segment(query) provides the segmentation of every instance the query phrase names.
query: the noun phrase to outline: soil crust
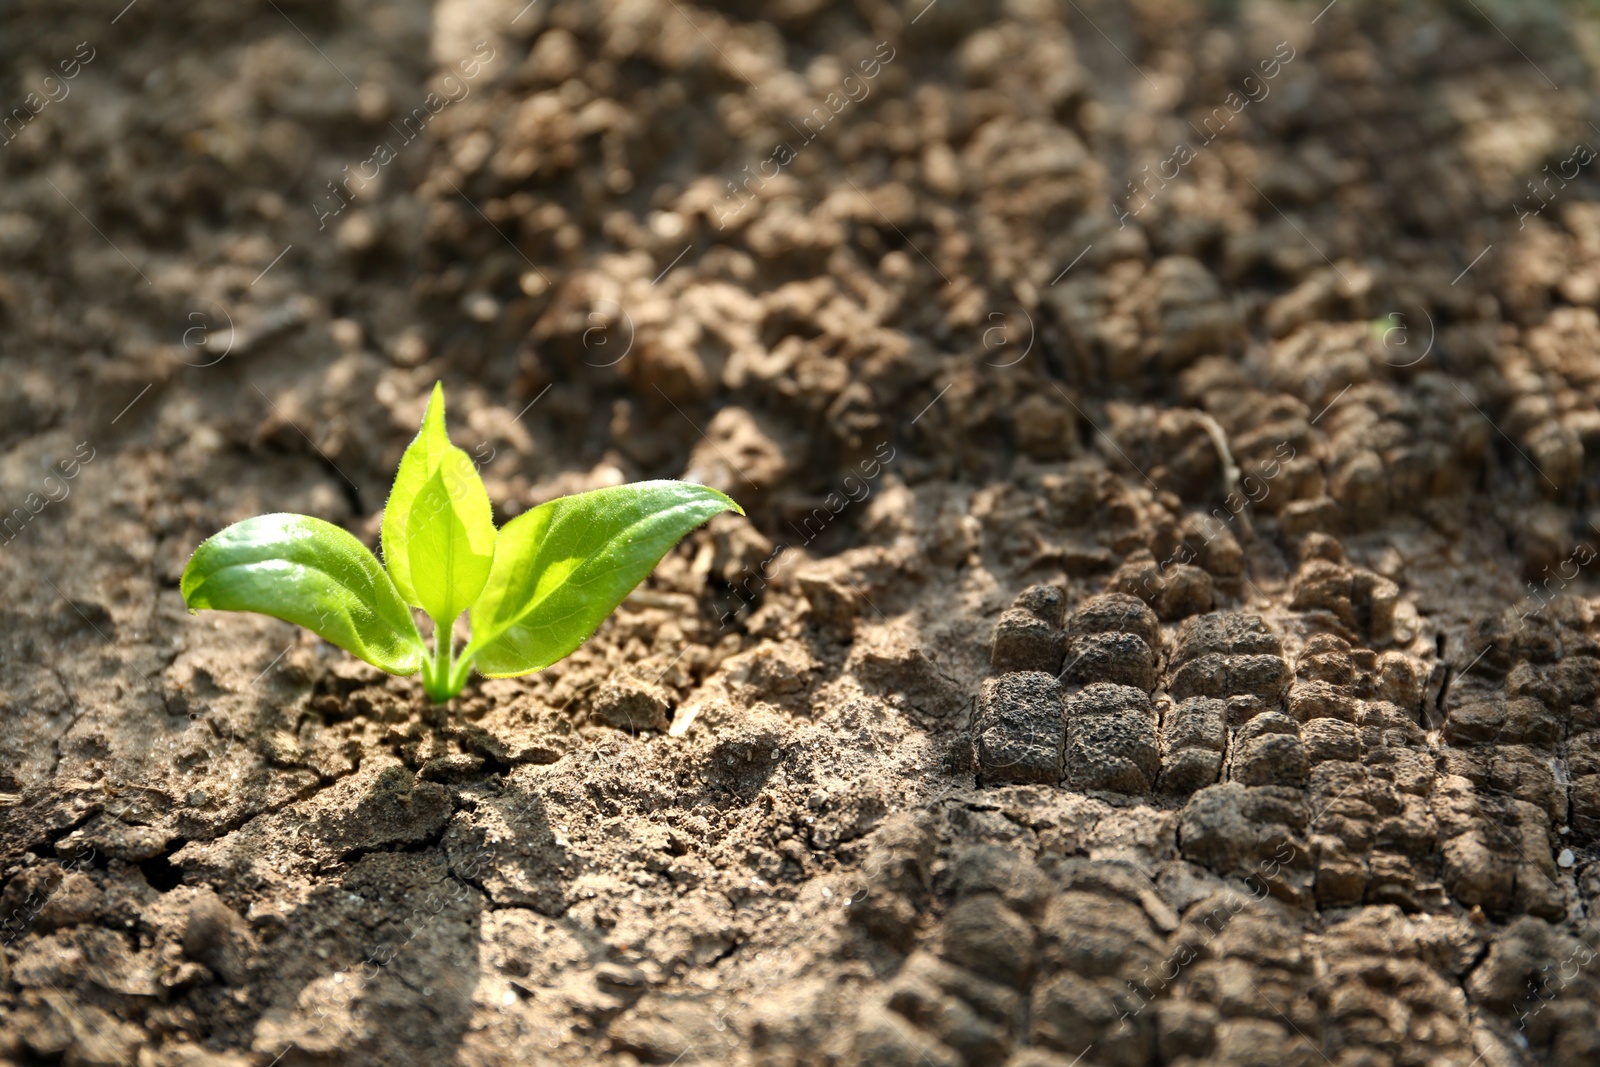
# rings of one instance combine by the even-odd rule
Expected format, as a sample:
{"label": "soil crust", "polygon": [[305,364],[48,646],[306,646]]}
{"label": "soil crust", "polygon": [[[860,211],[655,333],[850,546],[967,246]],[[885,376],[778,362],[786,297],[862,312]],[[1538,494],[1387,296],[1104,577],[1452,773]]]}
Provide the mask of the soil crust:
{"label": "soil crust", "polygon": [[[0,1065],[657,1064],[1083,1067],[1569,1065],[1600,1063],[1600,585],[1600,185],[1594,180],[1596,23],[1556,5],[1011,0],[737,4],[599,0],[96,4],[15,0],[1,49],[0,275]],[[284,622],[183,608],[177,581],[191,549],[228,522],[275,510],[321,516],[373,544],[392,473],[438,379],[502,521],[559,495],[642,478],[679,477],[724,489],[749,511],[704,525],[568,660],[528,678],[475,682],[446,708]]]}

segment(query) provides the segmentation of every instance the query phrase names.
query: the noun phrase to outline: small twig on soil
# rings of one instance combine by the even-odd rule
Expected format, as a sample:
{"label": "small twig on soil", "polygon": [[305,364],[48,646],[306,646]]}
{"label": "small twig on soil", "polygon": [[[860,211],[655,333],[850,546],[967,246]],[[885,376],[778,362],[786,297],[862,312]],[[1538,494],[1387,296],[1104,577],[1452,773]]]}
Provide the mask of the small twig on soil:
{"label": "small twig on soil", "polygon": [[[1210,413],[1199,412],[1198,417],[1210,437],[1217,452],[1222,469],[1225,497],[1240,493],[1240,471],[1232,456],[1225,431]],[[1247,509],[1249,498],[1240,497],[1246,500],[1246,507],[1242,507],[1237,514],[1242,528],[1249,537],[1253,539],[1255,535]]]}

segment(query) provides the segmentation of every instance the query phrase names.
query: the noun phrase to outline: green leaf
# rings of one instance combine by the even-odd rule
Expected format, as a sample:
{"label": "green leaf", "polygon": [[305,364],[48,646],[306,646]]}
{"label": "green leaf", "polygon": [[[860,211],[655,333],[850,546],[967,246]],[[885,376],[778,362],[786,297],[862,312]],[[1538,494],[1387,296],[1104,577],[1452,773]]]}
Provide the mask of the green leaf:
{"label": "green leaf", "polygon": [[578,647],[678,541],[695,527],[724,511],[744,512],[733,500],[711,488],[674,481],[651,481],[606,488],[553,500],[512,520],[501,529],[493,566],[481,598],[472,607],[472,640],[462,659],[471,659],[485,677],[508,677],[537,671],[565,657]]}
{"label": "green leaf", "polygon": [[190,558],[179,587],[189,608],[257,612],[302,626],[389,674],[408,675],[421,669],[424,648],[411,613],[375,556],[349,532],[328,522],[308,516],[278,513],[255,517],[231,525],[201,544]]}
{"label": "green leaf", "polygon": [[419,432],[404,454],[382,518],[382,541],[385,565],[405,602],[421,608],[442,627],[446,627],[477,599],[487,579],[495,550],[496,534],[488,494],[468,453],[450,443],[445,427],[443,385],[436,384]]}

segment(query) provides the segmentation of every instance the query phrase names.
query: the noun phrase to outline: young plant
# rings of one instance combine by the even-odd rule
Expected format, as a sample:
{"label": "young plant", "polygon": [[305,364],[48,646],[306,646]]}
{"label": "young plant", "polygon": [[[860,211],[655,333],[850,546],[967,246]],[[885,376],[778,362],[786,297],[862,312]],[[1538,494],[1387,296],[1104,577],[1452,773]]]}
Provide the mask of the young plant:
{"label": "young plant", "polygon": [[[496,530],[486,489],[467,453],[450,442],[445,429],[443,386],[436,384],[418,434],[403,455],[382,519],[383,564],[349,532],[315,517],[277,513],[233,523],[197,547],[182,576],[181,592],[191,613],[204,609],[256,612],[298,624],[389,674],[421,674],[425,691],[437,703],[459,694],[473,666],[485,677],[511,677],[539,671],[573,652],[689,531],[722,511],[744,511],[726,495],[708,487],[667,480],[640,482],[558,498],[513,519]],[[410,609],[420,608],[434,623],[434,647],[429,654]],[[463,611],[470,611],[471,638],[457,655],[452,626]]]}

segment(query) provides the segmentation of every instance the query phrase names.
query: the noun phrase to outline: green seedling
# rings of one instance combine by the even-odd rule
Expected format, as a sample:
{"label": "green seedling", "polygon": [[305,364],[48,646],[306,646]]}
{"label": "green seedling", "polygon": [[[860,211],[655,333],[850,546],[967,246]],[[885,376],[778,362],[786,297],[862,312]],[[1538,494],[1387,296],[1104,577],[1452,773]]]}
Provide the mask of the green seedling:
{"label": "green seedling", "polygon": [[[709,487],[667,480],[634,483],[558,498],[495,528],[488,494],[468,454],[451,443],[445,430],[443,386],[436,385],[418,434],[404,453],[384,512],[381,533],[384,564],[348,531],[315,517],[283,513],[258,516],[231,525],[199,545],[182,575],[181,592],[192,614],[201,609],[257,612],[299,625],[392,675],[422,674],[424,690],[437,703],[460,693],[472,668],[490,678],[519,676],[543,669],[573,652],[686,534],[720,512],[744,512],[731,498]],[[421,609],[434,623],[434,647],[429,653],[410,609]],[[457,656],[452,627],[463,611],[469,612],[471,637]]]}

